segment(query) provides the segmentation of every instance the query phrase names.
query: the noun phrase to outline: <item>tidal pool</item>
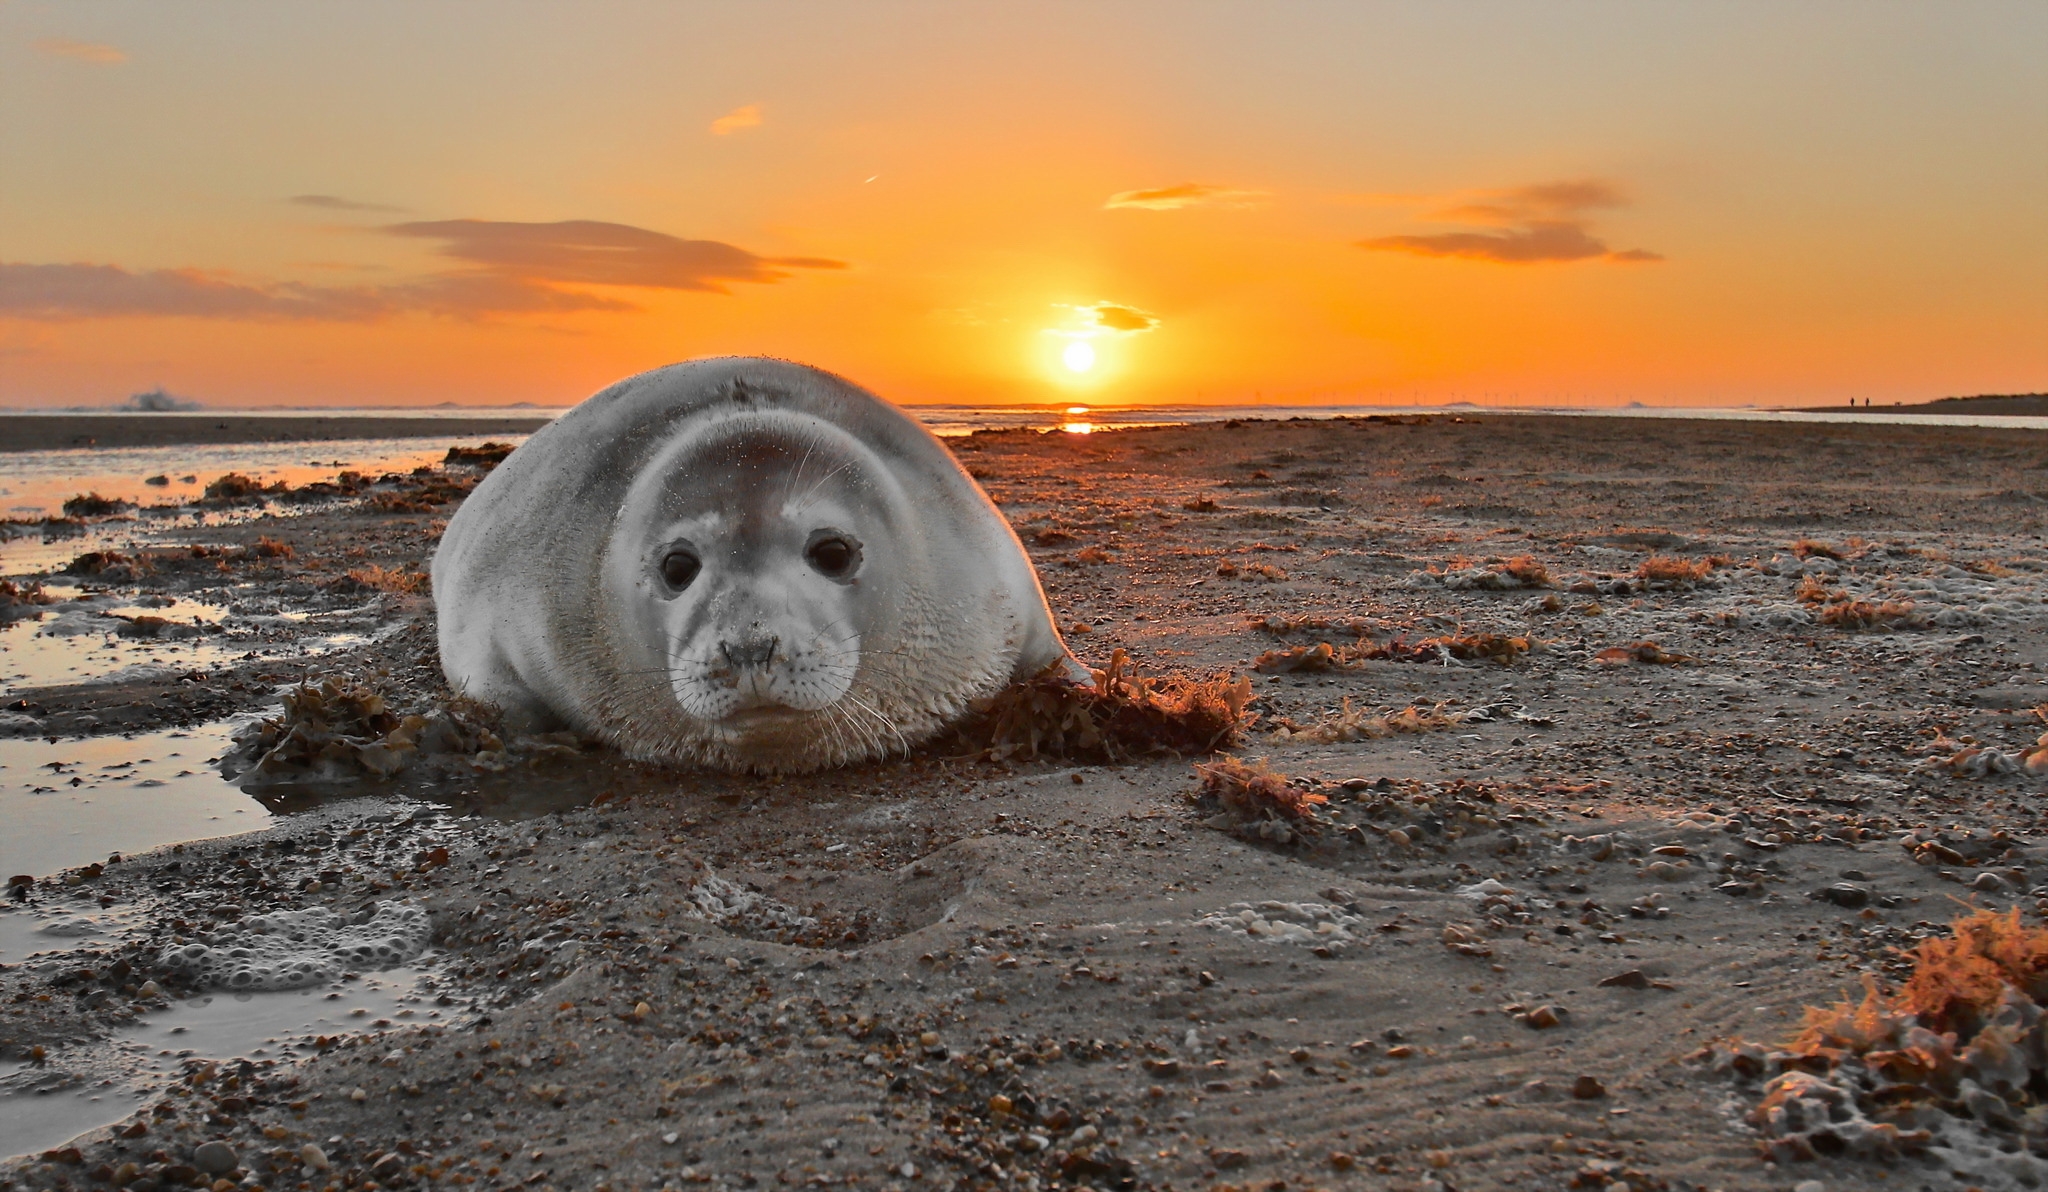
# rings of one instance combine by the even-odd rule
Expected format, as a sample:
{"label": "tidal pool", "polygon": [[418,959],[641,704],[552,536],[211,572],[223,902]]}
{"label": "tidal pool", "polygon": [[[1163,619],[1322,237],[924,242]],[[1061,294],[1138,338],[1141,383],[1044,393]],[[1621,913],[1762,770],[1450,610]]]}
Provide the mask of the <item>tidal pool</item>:
{"label": "tidal pool", "polygon": [[213,762],[231,748],[235,720],[189,729],[65,740],[0,739],[0,875],[50,876],[64,869],[107,860],[111,853],[132,853],[174,843],[264,829],[273,818],[261,803],[221,777]]}

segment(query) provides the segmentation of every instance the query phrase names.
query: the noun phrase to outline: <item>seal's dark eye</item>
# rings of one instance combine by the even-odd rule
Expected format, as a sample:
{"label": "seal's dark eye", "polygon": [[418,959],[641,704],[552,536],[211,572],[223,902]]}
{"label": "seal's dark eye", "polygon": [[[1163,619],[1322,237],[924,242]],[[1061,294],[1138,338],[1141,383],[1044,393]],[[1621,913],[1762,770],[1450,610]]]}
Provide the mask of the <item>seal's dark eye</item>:
{"label": "seal's dark eye", "polygon": [[701,571],[701,562],[695,554],[686,550],[677,549],[665,554],[660,563],[660,572],[665,583],[672,589],[680,591],[688,587]]}
{"label": "seal's dark eye", "polygon": [[858,567],[861,557],[859,545],[846,537],[836,536],[821,537],[810,544],[806,551],[806,557],[811,566],[822,575],[835,580],[848,579]]}

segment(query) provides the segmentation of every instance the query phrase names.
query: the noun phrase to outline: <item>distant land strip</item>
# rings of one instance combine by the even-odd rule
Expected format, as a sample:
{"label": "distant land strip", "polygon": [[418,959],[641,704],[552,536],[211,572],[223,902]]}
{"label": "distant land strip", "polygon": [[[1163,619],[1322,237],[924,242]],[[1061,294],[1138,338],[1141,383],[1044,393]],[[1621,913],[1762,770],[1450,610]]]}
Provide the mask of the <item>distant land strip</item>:
{"label": "distant land strip", "polygon": [[1836,413],[1865,412],[1916,415],[1954,415],[1959,414],[2005,416],[2048,416],[2048,393],[1987,395],[1942,398],[1927,402],[1910,404],[1892,403],[1856,404],[1787,408],[1795,412]]}
{"label": "distant land strip", "polygon": [[138,413],[126,415],[81,414],[0,413],[0,453],[87,448],[105,449],[183,445],[413,438],[456,439],[532,433],[552,419],[543,416],[517,415],[447,417],[191,414]]}

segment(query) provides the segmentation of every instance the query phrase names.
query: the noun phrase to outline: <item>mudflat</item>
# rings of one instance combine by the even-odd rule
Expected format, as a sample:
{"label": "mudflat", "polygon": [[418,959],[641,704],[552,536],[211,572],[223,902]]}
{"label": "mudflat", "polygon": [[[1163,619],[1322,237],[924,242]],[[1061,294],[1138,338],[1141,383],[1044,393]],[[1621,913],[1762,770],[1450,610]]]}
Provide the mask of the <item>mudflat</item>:
{"label": "mudflat", "polygon": [[[2048,703],[2048,436],[1959,428],[1439,416],[1156,428],[1107,434],[982,433],[952,443],[1030,549],[1074,652],[1099,668],[1121,650],[1140,674],[1249,674],[1257,717],[1234,754],[1267,767],[1291,796],[1242,801],[1209,758],[994,759],[956,739],[884,764],[774,779],[638,767],[582,744],[487,749],[384,781],[265,788],[283,818],[269,832],[156,852],[22,888],[45,911],[132,907],[137,925],[122,944],[0,970],[0,1041],[46,1080],[89,1080],[94,1044],[193,984],[165,955],[281,909],[364,916],[380,901],[425,908],[445,1025],[392,1021],[238,1065],[194,1063],[132,1119],[0,1169],[0,1184],[180,1176],[224,1155],[248,1186],[1072,1188],[1715,1188],[1994,1184],[2018,1163],[1995,1122],[1966,1118],[1908,1155],[1877,1146],[1810,1159],[1748,1120],[1759,1082],[1724,1061],[1731,1040],[1783,1041],[1812,1006],[1905,976],[1905,952],[1972,905],[2038,915],[2047,857],[2040,785],[2021,764]],[[421,570],[450,508],[349,499],[315,513],[177,531],[179,544],[222,547],[205,565],[138,567],[104,582],[189,595],[250,583],[375,622],[371,645],[300,666],[19,692],[6,731],[33,736],[160,726],[272,703],[262,680],[335,678],[407,709],[442,702]]]}
{"label": "mudflat", "polygon": [[0,413],[0,452],[58,450],[72,448],[121,448],[207,444],[448,437],[529,434],[551,419],[528,415],[481,415],[450,418],[224,414],[147,412],[110,414],[40,414]]}

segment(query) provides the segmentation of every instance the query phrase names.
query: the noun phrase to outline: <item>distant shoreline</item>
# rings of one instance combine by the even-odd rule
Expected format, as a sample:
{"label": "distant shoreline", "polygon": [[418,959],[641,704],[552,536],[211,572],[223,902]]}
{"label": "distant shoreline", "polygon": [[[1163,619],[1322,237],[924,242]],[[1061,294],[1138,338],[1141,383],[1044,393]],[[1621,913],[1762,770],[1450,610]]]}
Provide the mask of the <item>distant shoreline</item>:
{"label": "distant shoreline", "polygon": [[1808,407],[1781,407],[1789,412],[1808,413],[1880,413],[1914,415],[2048,416],[2048,393],[2036,394],[1988,395],[1943,398],[1915,404],[1852,404]]}
{"label": "distant shoreline", "polygon": [[454,438],[531,434],[552,418],[532,415],[364,417],[360,416],[136,413],[120,418],[101,414],[8,414],[0,414],[0,453],[94,448],[99,449],[194,445],[414,438]]}

